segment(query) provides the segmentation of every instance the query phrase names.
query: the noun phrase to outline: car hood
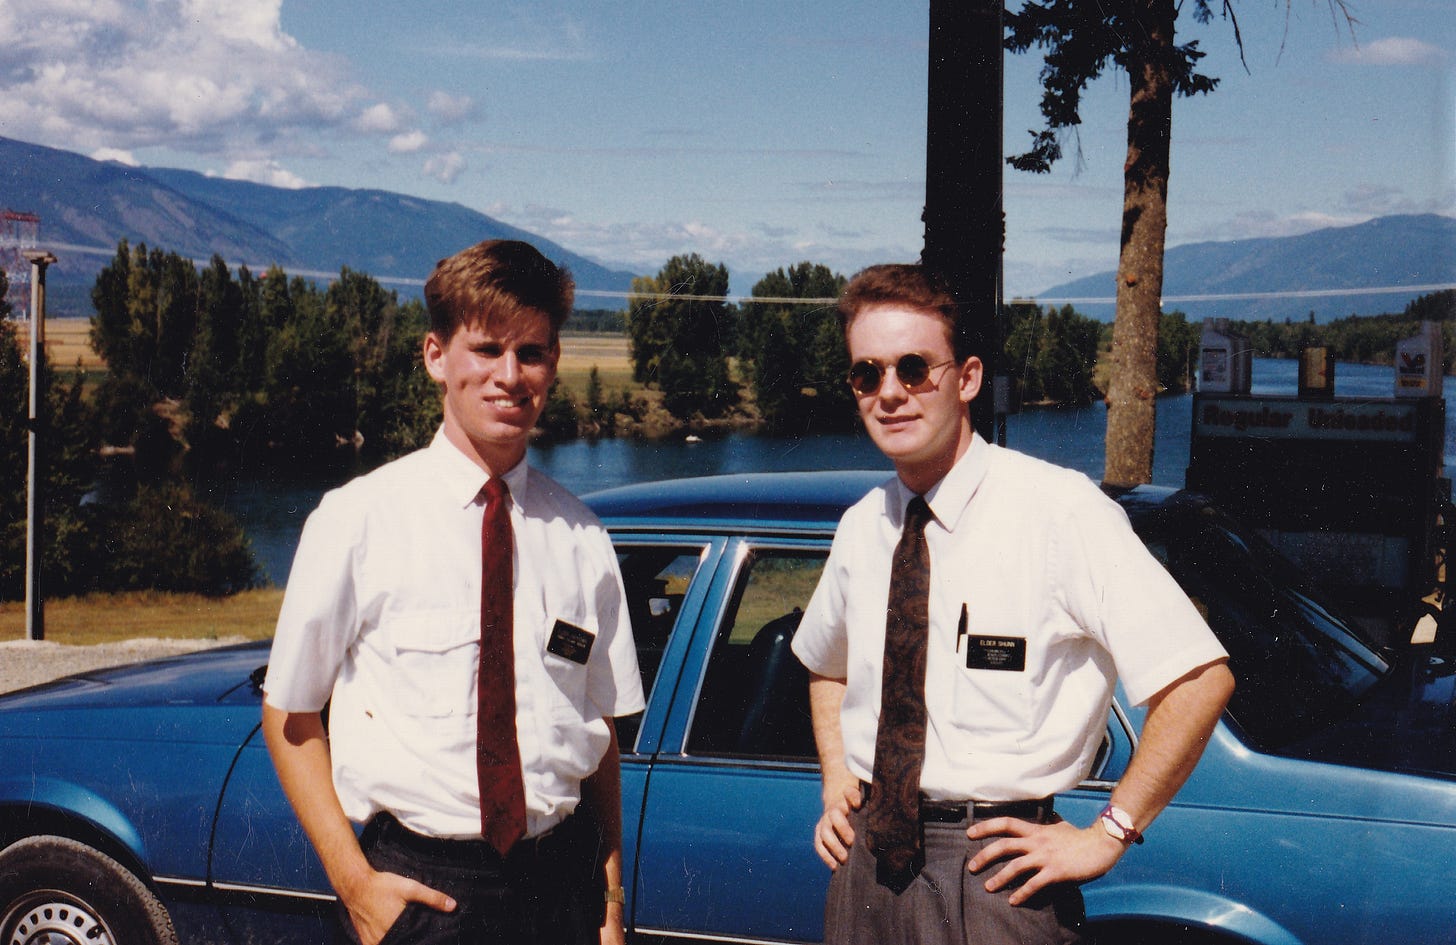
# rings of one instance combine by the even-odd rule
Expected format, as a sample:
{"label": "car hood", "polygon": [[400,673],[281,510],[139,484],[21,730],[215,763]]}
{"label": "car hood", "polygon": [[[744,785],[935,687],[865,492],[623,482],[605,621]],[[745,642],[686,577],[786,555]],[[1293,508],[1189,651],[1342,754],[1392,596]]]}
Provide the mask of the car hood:
{"label": "car hood", "polygon": [[1324,730],[1281,753],[1316,761],[1456,780],[1456,658],[1420,656],[1398,663],[1365,697],[1346,719],[1334,720]]}
{"label": "car hood", "polygon": [[27,689],[0,696],[0,709],[7,713],[69,709],[117,709],[216,704],[241,690],[248,691],[251,687],[250,676],[267,662],[269,642],[261,641],[171,657],[127,666],[90,671]]}

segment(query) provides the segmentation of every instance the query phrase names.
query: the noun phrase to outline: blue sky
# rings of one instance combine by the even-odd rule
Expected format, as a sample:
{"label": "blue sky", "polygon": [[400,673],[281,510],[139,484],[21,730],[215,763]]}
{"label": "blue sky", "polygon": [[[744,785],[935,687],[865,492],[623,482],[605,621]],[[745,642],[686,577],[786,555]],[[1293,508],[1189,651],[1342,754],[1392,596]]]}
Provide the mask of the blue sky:
{"label": "blue sky", "polygon": [[[612,265],[653,273],[673,254],[692,252],[729,266],[740,294],[766,271],[808,259],[849,274],[870,262],[915,259],[922,241],[927,3],[763,0],[704,2],[388,2],[365,0],[0,0],[1,135],[143,165],[171,166],[289,186],[324,185],[383,189],[465,204]],[[1223,79],[1215,94],[1175,104],[1169,244],[1293,234],[1392,213],[1456,213],[1456,10],[1452,0],[1350,0],[1355,35],[1319,0],[1236,1],[1248,70],[1239,61],[1229,23],[1180,21],[1180,39],[1200,38],[1207,71]],[[1005,172],[1007,295],[1026,295],[1116,265],[1124,152],[1127,81],[1110,72],[1086,96],[1080,167],[1071,159],[1045,177]],[[1021,150],[1039,119],[1036,57],[1007,57],[1005,137],[1007,151]]]}

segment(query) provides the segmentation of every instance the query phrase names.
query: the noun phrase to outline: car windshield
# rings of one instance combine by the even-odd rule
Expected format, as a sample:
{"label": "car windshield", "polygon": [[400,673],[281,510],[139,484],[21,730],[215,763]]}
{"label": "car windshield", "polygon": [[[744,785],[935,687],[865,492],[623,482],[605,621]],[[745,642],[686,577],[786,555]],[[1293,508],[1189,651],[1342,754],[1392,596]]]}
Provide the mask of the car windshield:
{"label": "car windshield", "polygon": [[1263,751],[1277,752],[1344,718],[1391,668],[1360,632],[1323,601],[1301,572],[1259,537],[1243,529],[1212,508],[1205,506],[1171,518],[1164,533],[1148,543],[1206,618],[1228,652],[1238,684],[1227,712],[1242,736]]}

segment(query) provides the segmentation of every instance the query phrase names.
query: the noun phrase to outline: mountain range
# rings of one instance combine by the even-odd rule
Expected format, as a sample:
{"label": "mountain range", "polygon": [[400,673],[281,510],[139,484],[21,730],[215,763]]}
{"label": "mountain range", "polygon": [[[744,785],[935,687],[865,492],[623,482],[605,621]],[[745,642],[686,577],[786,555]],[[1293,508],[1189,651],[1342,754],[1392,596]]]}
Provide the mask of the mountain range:
{"label": "mountain range", "polygon": [[[1195,318],[1220,317],[1242,320],[1305,320],[1312,311],[1319,322],[1354,314],[1367,315],[1401,312],[1413,298],[1429,293],[1433,286],[1456,286],[1456,218],[1431,214],[1380,217],[1357,225],[1327,228],[1296,236],[1185,244],[1166,249],[1164,267],[1164,310],[1179,310]],[[1113,304],[1080,300],[1114,296],[1116,272],[1108,271],[1053,286],[1040,296],[1049,299],[1070,299],[1079,312],[1106,320],[1113,316]],[[1380,291],[1393,286],[1412,287],[1393,291]]]}
{"label": "mountain range", "polygon": [[288,189],[203,175],[191,171],[130,166],[0,137],[0,208],[34,213],[41,217],[39,245],[59,257],[47,274],[47,312],[55,317],[91,315],[89,293],[98,272],[111,261],[121,238],[204,261],[216,254],[233,264],[244,263],[259,274],[272,264],[323,277],[346,267],[372,275],[404,295],[418,295],[421,282],[439,259],[485,238],[527,239],[551,259],[570,268],[580,290],[627,292],[634,273],[605,266],[541,237],[455,203],[427,200],[384,191],[323,187]]}
{"label": "mountain range", "polygon": [[[627,292],[634,274],[599,263],[538,236],[460,205],[383,191],[325,187],[289,189],[171,169],[129,166],[0,137],[0,207],[40,215],[40,245],[60,259],[48,272],[48,313],[55,316],[90,316],[90,288],[122,239],[205,261],[215,254],[260,272],[275,263],[291,271],[325,278],[345,266],[370,274],[389,287],[413,296],[437,260],[486,237],[526,239],[572,270],[582,291]],[[1188,244],[1168,248],[1165,258],[1165,308],[1201,317],[1305,319],[1312,311],[1320,322],[1345,315],[1396,312],[1434,286],[1456,285],[1456,218],[1428,214],[1380,217],[1354,226],[1327,228],[1297,236]],[[1052,286],[1036,298],[1055,304],[1066,298],[1082,313],[1108,320],[1113,314],[1112,297],[1116,275],[1110,271]],[[610,298],[598,307],[619,307]]]}

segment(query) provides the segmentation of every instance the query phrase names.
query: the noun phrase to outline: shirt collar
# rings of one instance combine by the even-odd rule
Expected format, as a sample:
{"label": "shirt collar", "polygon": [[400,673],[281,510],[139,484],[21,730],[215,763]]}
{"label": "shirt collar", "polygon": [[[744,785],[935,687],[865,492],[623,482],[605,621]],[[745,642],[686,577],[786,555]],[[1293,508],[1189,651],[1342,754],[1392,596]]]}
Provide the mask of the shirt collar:
{"label": "shirt collar", "polygon": [[[953,530],[985,478],[990,463],[991,445],[978,434],[973,434],[969,448],[946,475],[925,493],[924,497],[936,520],[948,530]],[[899,514],[899,521],[903,523],[907,506],[915,494],[896,476],[895,481],[895,500]]]}
{"label": "shirt collar", "polygon": [[[489,477],[488,473],[473,461],[445,436],[442,427],[435,435],[428,449],[427,455],[437,474],[438,486],[442,493],[453,505],[463,508],[475,503]],[[528,480],[528,464],[524,458],[503,476],[514,504],[518,506],[524,501]]]}

